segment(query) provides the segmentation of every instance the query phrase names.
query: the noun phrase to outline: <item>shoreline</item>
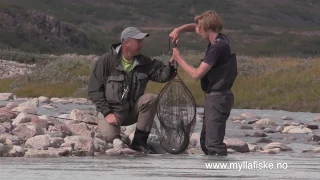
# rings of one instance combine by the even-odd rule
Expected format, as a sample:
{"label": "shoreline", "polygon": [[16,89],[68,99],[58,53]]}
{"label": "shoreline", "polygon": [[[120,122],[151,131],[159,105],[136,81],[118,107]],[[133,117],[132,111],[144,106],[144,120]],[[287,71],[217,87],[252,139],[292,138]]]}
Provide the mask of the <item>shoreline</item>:
{"label": "shoreline", "polygon": [[[96,116],[94,106],[83,98],[53,98],[54,102],[50,99],[45,97],[37,98],[18,98],[15,100],[0,101],[0,105],[5,103],[5,107],[0,108],[0,151],[2,156],[15,157],[49,157],[107,155],[115,156],[124,155],[138,155],[139,153],[127,148],[133,136],[135,128],[135,124],[130,126],[122,127],[122,141],[110,143],[104,142],[96,126],[83,122],[97,122],[99,116]],[[227,144],[229,153],[264,154],[275,154],[292,153],[296,154],[307,153],[317,154],[320,153],[320,133],[319,129],[320,121],[320,113],[293,112],[269,110],[239,109],[233,109],[227,124],[227,131],[225,142]],[[186,154],[203,154],[200,147],[199,140],[202,121],[203,121],[201,107],[198,110],[195,128],[190,140],[190,144]],[[165,154],[159,143],[159,126],[153,129],[148,142],[155,147],[158,153]],[[53,114],[62,119],[49,117]],[[32,113],[39,114],[39,116],[31,115],[27,113]],[[155,116],[155,124],[159,125]],[[91,137],[93,131],[95,134],[94,138]],[[63,118],[69,118],[70,120],[63,120]],[[82,122],[77,121],[81,118]]]}
{"label": "shoreline", "polygon": [[[47,98],[53,102],[54,103],[60,103],[65,104],[72,103],[89,105],[93,105],[93,103],[89,100],[87,98],[75,97],[55,97],[49,98],[44,96],[40,96],[37,98],[42,97]],[[1,107],[1,102],[8,101],[8,102],[17,101],[26,101],[31,100],[36,98],[38,97],[15,97],[17,96],[13,94],[15,93],[7,92],[1,92],[0,95],[0,109]],[[320,116],[320,111],[316,112],[306,111],[293,111],[281,109],[267,109],[249,108],[232,108],[234,111],[234,109],[238,109],[250,111],[281,111],[289,113],[304,113],[319,114]],[[1,99],[1,94],[9,94],[4,96],[10,96],[9,99],[11,100],[5,100]],[[203,109],[203,106],[196,106],[197,109]],[[2,103],[2,105],[3,107],[5,103]],[[11,95],[12,93],[12,97],[11,99]]]}

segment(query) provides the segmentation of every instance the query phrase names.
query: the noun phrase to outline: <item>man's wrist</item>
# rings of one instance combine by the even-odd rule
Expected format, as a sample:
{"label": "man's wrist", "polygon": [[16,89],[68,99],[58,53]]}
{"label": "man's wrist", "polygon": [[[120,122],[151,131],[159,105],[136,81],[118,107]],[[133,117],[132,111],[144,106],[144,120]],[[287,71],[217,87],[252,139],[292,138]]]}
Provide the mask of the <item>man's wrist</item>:
{"label": "man's wrist", "polygon": [[113,112],[109,111],[104,111],[101,113],[105,116],[103,117],[106,117],[111,113]]}

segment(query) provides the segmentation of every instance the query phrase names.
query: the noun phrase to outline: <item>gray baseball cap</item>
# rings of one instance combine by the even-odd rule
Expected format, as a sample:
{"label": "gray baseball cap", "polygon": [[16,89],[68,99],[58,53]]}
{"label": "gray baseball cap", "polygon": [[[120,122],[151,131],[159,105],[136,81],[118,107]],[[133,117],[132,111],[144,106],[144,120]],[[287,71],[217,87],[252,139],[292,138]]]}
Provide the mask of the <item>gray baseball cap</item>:
{"label": "gray baseball cap", "polygon": [[147,33],[143,33],[138,29],[135,27],[128,27],[122,31],[120,39],[121,41],[122,42],[126,40],[131,38],[134,39],[142,39],[149,36],[149,34]]}

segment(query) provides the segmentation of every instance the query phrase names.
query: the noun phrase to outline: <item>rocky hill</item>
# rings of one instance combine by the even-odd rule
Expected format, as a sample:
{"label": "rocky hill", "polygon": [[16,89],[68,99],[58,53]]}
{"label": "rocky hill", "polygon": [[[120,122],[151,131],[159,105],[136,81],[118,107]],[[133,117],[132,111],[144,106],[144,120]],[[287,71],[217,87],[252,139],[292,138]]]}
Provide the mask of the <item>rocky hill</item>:
{"label": "rocky hill", "polygon": [[[230,38],[236,52],[247,55],[268,56],[280,55],[293,56],[311,56],[320,54],[320,45],[318,40],[320,36],[320,2],[316,0],[271,0],[267,1],[239,0],[200,0],[147,0],[110,0],[106,1],[98,0],[10,0],[0,0],[0,32],[4,35],[0,37],[0,48],[14,48],[26,51],[45,53],[66,53],[75,52],[83,54],[88,53],[95,53],[99,54],[105,52],[112,43],[118,42],[120,33],[123,28],[129,26],[136,26],[150,33],[145,50],[150,55],[156,55],[167,52],[167,43],[168,33],[176,26],[193,21],[193,17],[201,12],[211,9],[216,10],[221,16],[224,22],[225,32]],[[181,38],[180,45],[184,50],[193,51],[202,51],[206,43],[196,36],[186,34]]]}
{"label": "rocky hill", "polygon": [[94,51],[99,45],[95,42],[91,40],[86,36],[85,32],[73,24],[61,20],[44,12],[39,12],[32,10],[22,10],[18,11],[14,10],[0,10],[0,33],[2,34],[0,41],[2,48],[8,47],[25,51],[44,53],[56,53],[79,52],[86,53]]}

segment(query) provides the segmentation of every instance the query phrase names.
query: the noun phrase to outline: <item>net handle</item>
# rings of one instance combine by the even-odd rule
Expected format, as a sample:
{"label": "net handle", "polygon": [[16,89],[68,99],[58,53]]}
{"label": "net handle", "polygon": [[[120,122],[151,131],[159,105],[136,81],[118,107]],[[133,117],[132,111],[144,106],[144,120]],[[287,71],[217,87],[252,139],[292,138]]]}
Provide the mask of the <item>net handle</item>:
{"label": "net handle", "polygon": [[[171,46],[170,48],[171,44],[171,40],[169,37],[169,44],[168,42],[169,46],[168,44],[169,49],[168,51],[170,55],[171,53]],[[175,61],[174,62],[174,67],[177,72],[178,63]],[[174,47],[177,47],[177,43],[174,43]]]}

